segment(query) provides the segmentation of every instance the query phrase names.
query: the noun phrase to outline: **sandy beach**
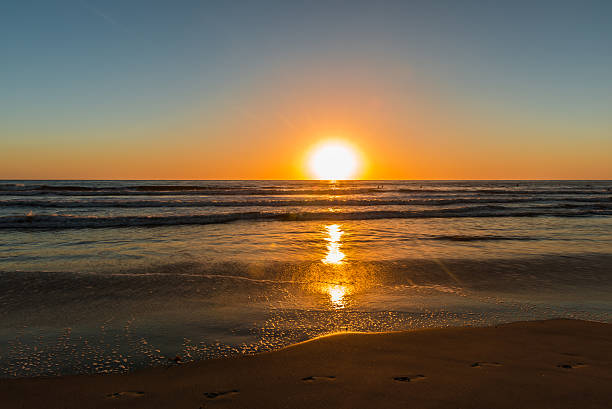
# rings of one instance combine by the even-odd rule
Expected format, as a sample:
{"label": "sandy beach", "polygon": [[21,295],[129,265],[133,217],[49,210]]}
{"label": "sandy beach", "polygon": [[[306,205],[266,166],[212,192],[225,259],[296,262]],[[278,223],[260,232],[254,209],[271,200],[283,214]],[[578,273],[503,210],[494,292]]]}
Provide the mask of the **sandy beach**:
{"label": "sandy beach", "polygon": [[43,378],[4,379],[0,381],[0,399],[4,408],[327,408],[602,408],[609,407],[612,398],[612,325],[578,320],[549,320],[517,323],[481,328],[449,328],[373,334],[343,333],[320,338],[270,353],[154,368],[123,375],[104,375]]}

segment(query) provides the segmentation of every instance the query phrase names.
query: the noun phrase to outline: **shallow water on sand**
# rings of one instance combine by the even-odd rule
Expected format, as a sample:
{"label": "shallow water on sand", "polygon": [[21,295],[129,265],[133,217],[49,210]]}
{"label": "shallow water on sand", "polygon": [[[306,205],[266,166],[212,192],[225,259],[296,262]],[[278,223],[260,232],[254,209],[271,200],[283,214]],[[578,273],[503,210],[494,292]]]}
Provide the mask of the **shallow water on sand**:
{"label": "shallow water on sand", "polygon": [[447,325],[481,325],[520,320],[566,317],[612,322],[612,182],[306,182],[143,182],[7,181],[0,184],[0,376],[24,376],[118,372],[151,365],[165,365],[178,355],[184,361],[271,350],[335,331],[383,331]]}

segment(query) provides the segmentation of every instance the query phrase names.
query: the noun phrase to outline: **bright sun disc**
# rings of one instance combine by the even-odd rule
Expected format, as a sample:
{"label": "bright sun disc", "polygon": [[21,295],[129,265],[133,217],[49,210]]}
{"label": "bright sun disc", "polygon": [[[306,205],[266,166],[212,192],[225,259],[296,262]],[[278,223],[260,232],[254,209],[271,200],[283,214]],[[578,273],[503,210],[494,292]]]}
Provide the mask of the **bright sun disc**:
{"label": "bright sun disc", "polygon": [[357,153],[348,145],[341,142],[327,142],[314,149],[309,158],[309,167],[311,172],[315,178],[323,180],[344,180],[354,178],[359,164]]}

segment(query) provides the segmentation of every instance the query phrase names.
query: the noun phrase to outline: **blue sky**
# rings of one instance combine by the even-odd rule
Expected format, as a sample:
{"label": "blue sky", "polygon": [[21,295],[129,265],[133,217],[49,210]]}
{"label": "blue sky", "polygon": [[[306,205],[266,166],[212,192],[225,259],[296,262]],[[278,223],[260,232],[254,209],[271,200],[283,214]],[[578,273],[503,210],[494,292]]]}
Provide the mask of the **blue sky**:
{"label": "blue sky", "polygon": [[[414,137],[403,108],[427,99],[427,122],[466,121],[467,132],[479,137],[454,136],[439,129],[432,139],[442,142],[486,145],[491,139],[517,153],[527,148],[544,155],[547,146],[560,144],[558,161],[568,161],[568,149],[583,149],[581,161],[590,156],[599,164],[592,172],[594,177],[612,177],[601,150],[612,148],[612,1],[547,2],[441,1],[362,2],[336,1],[229,2],[197,1],[13,1],[0,4],[0,45],[3,53],[0,68],[0,136],[15,164],[0,166],[0,177],[53,176],[50,166],[39,166],[35,173],[24,172],[30,153],[38,159],[47,152],[53,162],[54,149],[83,152],[93,157],[107,144],[127,143],[126,149],[144,143],[156,145],[162,153],[170,142],[194,146],[205,153],[212,150],[236,157],[257,148],[258,133],[281,135],[284,131],[267,123],[281,117],[298,123],[308,114],[317,121],[317,93],[329,112],[349,112],[354,118],[362,115],[361,108],[346,108],[356,99],[374,97],[389,106],[389,119],[380,114],[373,122],[389,132],[390,144],[406,150],[405,140]],[[367,135],[368,124],[351,124],[338,120],[333,129],[357,129]],[[92,169],[76,166],[64,176],[87,177]],[[249,169],[223,171],[230,177],[240,177]],[[104,176],[105,167],[113,167],[113,159],[107,159],[96,175]],[[482,176],[501,175],[499,168]],[[296,98],[308,102],[293,108]]]}

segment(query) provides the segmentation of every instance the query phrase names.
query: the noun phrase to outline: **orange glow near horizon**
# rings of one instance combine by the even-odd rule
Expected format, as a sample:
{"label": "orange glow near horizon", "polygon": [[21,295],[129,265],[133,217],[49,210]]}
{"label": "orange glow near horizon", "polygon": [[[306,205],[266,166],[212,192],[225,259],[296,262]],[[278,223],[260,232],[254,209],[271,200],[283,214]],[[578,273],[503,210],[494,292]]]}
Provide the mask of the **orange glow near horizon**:
{"label": "orange glow near horizon", "polygon": [[[31,136],[25,134],[0,149],[0,179],[37,179],[215,180],[297,180],[314,179],[429,180],[608,179],[612,178],[612,139],[601,137],[597,148],[565,138],[553,145],[548,137],[540,139],[532,137],[529,150],[515,146],[516,134],[528,134],[530,130],[507,127],[504,132],[489,132],[497,137],[488,139],[478,129],[454,123],[456,129],[452,132],[444,129],[429,129],[426,125],[430,119],[424,115],[420,118],[410,118],[411,129],[403,130],[399,124],[384,124],[364,115],[360,118],[340,118],[337,123],[315,117],[313,125],[299,115],[286,114],[294,120],[291,126],[279,121],[256,130],[254,139],[236,139],[250,132],[251,123],[237,121],[235,128],[225,129],[222,125],[214,138],[204,138],[207,129],[186,123],[183,128],[154,130],[137,135],[118,131],[108,138],[97,133],[91,138],[80,138],[75,134],[65,134],[60,141],[58,135],[39,133],[47,139],[39,143],[31,143]],[[358,163],[353,175],[343,176],[315,173],[310,164],[310,159],[317,148],[334,141],[345,143],[355,154]],[[337,140],[324,139],[326,135],[339,135]]]}

